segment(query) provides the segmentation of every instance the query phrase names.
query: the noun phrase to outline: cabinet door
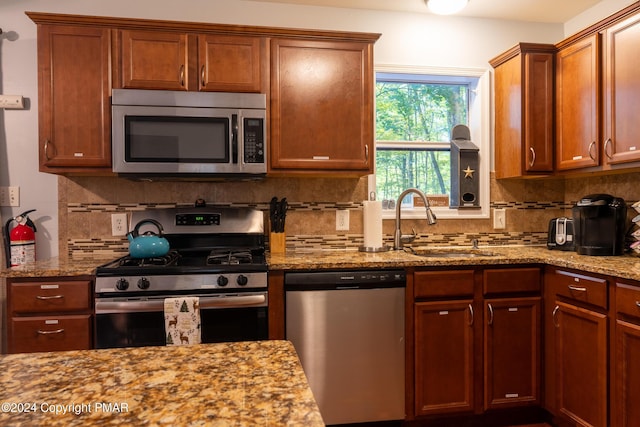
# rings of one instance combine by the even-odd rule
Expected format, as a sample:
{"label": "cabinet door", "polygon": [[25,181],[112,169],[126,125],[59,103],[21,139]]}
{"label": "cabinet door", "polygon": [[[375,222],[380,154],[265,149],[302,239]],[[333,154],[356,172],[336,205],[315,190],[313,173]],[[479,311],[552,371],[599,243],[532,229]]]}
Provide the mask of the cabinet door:
{"label": "cabinet door", "polygon": [[271,120],[270,160],[271,170],[278,171],[290,170],[305,171],[359,171],[361,175],[373,172],[373,85],[372,44],[367,43],[274,39],[271,43]]}
{"label": "cabinet door", "polygon": [[553,319],[555,326],[555,356],[557,407],[560,414],[583,426],[607,426],[607,416],[607,315],[561,302],[557,302]]}
{"label": "cabinet door", "polygon": [[49,25],[38,25],[39,117],[40,145],[39,149],[40,171],[57,173],[111,170],[111,134],[110,93],[111,87],[110,62],[111,34],[108,29],[91,27],[80,27]]}
{"label": "cabinet door", "polygon": [[484,363],[485,409],[540,404],[540,342],[541,338],[540,323],[541,297],[524,298],[490,299],[485,302],[484,343]]}
{"label": "cabinet door", "polygon": [[187,90],[187,82],[189,77],[188,56],[188,42],[186,34],[173,32],[145,31],[139,31],[121,30],[120,34],[121,42],[122,88],[182,90]]}
{"label": "cabinet door", "polygon": [[604,34],[605,40],[604,104],[604,162],[612,164],[640,161],[640,144],[637,137],[640,132],[640,124],[638,120],[638,112],[640,108],[640,75],[638,71],[638,65],[637,56],[640,49],[640,16],[634,16],[606,30]]}
{"label": "cabinet door", "polygon": [[599,114],[598,110],[599,102],[600,38],[599,33],[579,41],[560,50],[557,55],[556,70],[556,164],[558,170],[565,170],[596,166],[600,164],[600,152],[598,128]]}
{"label": "cabinet door", "polygon": [[[518,52],[509,51],[492,61],[495,66],[495,110],[496,178],[506,178],[522,176],[532,173],[553,172],[553,95],[554,71],[553,64],[555,47],[550,45],[537,45],[521,44],[515,48]],[[504,56],[511,57],[504,62]]]}
{"label": "cabinet door", "polygon": [[415,304],[415,415],[425,415],[472,411],[474,407],[474,358],[473,343],[474,339],[473,326],[474,320],[472,300],[464,300],[449,302],[421,302]]}
{"label": "cabinet door", "polygon": [[640,396],[640,326],[638,325],[618,320],[616,326],[616,380],[615,385],[616,389],[615,414],[615,425],[618,427],[629,427],[636,426],[640,418],[640,405],[638,405],[638,396]]}
{"label": "cabinet door", "polygon": [[262,80],[261,76],[262,68],[261,39],[257,37],[202,35],[198,36],[199,81],[199,89],[203,91],[257,92],[262,90]]}

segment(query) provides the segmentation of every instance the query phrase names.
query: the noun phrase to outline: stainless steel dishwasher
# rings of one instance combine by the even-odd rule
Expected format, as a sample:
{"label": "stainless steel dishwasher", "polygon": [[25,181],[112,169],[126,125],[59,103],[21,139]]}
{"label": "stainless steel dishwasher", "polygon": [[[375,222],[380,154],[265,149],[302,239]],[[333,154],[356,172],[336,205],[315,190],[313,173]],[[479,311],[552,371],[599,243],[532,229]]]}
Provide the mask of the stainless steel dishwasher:
{"label": "stainless steel dishwasher", "polygon": [[294,344],[325,423],[329,425],[404,419],[404,298],[406,279],[404,270],[291,272],[285,275],[286,321],[286,337]]}

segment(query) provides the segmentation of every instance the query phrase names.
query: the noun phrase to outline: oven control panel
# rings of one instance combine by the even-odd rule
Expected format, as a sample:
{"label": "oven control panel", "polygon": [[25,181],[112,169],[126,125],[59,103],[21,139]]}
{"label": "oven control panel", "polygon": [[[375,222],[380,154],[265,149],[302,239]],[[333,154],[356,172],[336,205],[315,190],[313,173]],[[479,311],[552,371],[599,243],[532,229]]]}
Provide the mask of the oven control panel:
{"label": "oven control panel", "polygon": [[220,221],[221,215],[218,213],[182,213],[180,214],[176,214],[175,219],[175,224],[178,225],[195,226],[199,226],[220,225]]}
{"label": "oven control panel", "polygon": [[123,276],[97,277],[95,286],[96,294],[113,293],[127,293],[134,292],[155,293],[162,292],[208,290],[214,291],[231,290],[237,291],[246,288],[254,290],[267,288],[267,272],[250,272],[238,273],[228,272],[230,273],[210,274],[162,275],[138,276]]}

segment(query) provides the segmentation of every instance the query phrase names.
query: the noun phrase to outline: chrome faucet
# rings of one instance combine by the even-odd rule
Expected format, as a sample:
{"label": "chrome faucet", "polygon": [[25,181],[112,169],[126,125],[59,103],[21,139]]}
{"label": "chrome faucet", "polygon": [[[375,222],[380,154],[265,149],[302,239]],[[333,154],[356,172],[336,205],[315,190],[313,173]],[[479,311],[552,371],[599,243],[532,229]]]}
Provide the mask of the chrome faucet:
{"label": "chrome faucet", "polygon": [[395,234],[394,237],[394,250],[401,250],[404,243],[410,243],[417,237],[415,230],[412,230],[412,235],[402,235],[401,226],[401,204],[406,195],[410,193],[415,193],[422,199],[425,205],[427,218],[427,223],[431,225],[435,224],[437,219],[435,215],[432,211],[427,197],[422,191],[416,188],[410,188],[401,193],[396,204]]}

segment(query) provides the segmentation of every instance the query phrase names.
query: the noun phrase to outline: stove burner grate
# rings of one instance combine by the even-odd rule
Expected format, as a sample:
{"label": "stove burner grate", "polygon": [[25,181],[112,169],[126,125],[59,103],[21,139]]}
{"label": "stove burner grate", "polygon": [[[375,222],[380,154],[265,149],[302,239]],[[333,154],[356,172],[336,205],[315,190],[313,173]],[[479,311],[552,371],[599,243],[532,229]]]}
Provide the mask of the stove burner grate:
{"label": "stove burner grate", "polygon": [[241,251],[226,250],[222,251],[212,250],[208,256],[206,260],[207,265],[228,265],[251,264],[253,261],[253,256],[251,250],[239,250]]}
{"label": "stove burner grate", "polygon": [[121,259],[118,266],[123,266],[127,267],[132,266],[136,267],[151,266],[169,266],[177,264],[180,255],[176,250],[171,250],[170,252],[163,256],[144,258],[134,258],[130,256],[127,256]]}

